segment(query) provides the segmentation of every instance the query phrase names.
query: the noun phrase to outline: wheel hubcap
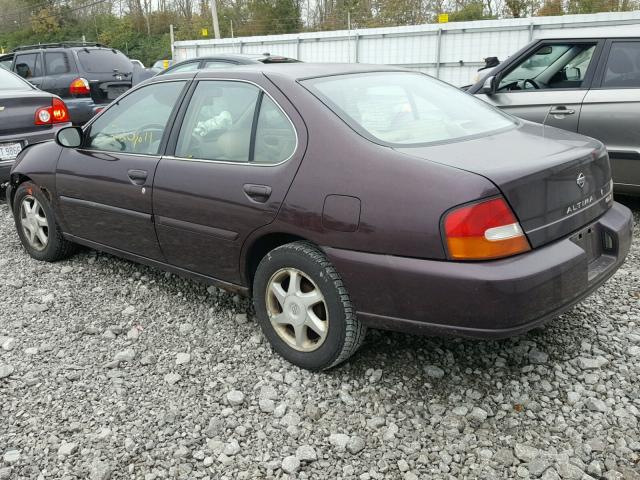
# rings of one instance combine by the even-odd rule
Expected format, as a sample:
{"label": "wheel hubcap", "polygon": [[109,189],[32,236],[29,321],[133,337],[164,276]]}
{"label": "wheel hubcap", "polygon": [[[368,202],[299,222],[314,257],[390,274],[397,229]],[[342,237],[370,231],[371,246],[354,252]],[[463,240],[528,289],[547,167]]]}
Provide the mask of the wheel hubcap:
{"label": "wheel hubcap", "polygon": [[291,268],[278,270],[267,283],[266,300],[267,311],[272,326],[278,335],[292,348],[299,351],[308,352],[313,351],[320,347],[327,336],[329,324],[328,311],[324,296],[316,284],[305,274],[299,270]]}
{"label": "wheel hubcap", "polygon": [[28,195],[22,200],[21,207],[21,225],[25,236],[30,246],[36,250],[40,251],[45,249],[48,243],[49,228],[47,218],[41,205],[32,195]]}

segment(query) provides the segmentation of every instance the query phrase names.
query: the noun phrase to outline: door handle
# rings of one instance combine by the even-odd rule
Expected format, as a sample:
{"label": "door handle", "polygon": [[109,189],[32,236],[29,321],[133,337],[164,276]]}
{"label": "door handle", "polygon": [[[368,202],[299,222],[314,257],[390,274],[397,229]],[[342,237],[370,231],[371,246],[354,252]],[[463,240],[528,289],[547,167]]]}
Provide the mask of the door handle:
{"label": "door handle", "polygon": [[549,114],[554,115],[571,115],[575,114],[575,110],[571,109],[569,109],[565,106],[558,106],[556,107],[551,107],[549,111]]}
{"label": "door handle", "polygon": [[139,170],[133,169],[128,171],[128,176],[131,181],[135,184],[138,185],[142,185],[145,183],[148,176],[148,172],[143,170]]}
{"label": "door handle", "polygon": [[264,203],[270,198],[272,191],[271,186],[250,184],[245,184],[243,187],[245,194],[252,200],[259,203]]}

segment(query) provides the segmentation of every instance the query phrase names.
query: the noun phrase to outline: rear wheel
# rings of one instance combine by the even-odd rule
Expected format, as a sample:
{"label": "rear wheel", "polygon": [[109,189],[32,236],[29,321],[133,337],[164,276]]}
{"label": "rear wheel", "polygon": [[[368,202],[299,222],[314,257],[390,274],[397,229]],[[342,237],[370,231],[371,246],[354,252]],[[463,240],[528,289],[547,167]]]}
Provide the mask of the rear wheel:
{"label": "rear wheel", "polygon": [[46,195],[34,184],[30,182],[25,182],[18,187],[14,200],[14,218],[18,234],[23,245],[31,257],[38,260],[52,262],[66,258],[75,252],[75,245],[64,238],[57,223],[50,203]]}
{"label": "rear wheel", "polygon": [[278,353],[291,362],[303,368],[314,370],[328,369],[346,360],[357,350],[364,340],[366,328],[356,317],[354,308],[340,276],[324,254],[315,246],[306,242],[295,242],[277,248],[266,255],[259,265],[254,278],[253,297],[258,320],[265,335]]}

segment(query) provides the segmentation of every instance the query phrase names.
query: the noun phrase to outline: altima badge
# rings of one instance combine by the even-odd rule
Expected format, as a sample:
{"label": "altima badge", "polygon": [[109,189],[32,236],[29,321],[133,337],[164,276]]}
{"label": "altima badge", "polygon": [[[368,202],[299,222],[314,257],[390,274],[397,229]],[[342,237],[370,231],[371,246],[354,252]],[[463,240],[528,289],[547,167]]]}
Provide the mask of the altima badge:
{"label": "altima badge", "polygon": [[584,188],[586,181],[584,174],[581,172],[580,172],[576,180],[577,185],[581,188]]}

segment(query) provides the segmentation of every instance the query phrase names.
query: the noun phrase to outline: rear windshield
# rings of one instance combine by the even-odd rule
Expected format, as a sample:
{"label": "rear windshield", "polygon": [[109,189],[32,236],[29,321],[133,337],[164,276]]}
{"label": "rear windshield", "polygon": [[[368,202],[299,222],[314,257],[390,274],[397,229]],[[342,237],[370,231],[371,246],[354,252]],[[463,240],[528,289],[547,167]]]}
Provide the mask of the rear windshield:
{"label": "rear windshield", "polygon": [[17,90],[32,90],[31,86],[20,78],[12,73],[3,69],[0,69],[0,91]]}
{"label": "rear windshield", "polygon": [[77,52],[80,63],[85,71],[92,73],[104,73],[117,71],[121,73],[131,73],[133,68],[132,64],[126,56],[120,52],[109,49],[84,49]]}
{"label": "rear windshield", "polygon": [[515,126],[515,120],[491,106],[456,88],[422,74],[407,72],[377,72],[371,73],[341,75],[311,79],[302,82],[306,86],[348,124],[362,135],[380,143],[399,146],[418,145],[451,141],[493,132]]}

